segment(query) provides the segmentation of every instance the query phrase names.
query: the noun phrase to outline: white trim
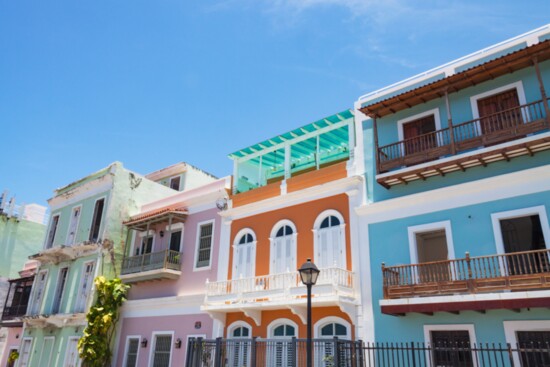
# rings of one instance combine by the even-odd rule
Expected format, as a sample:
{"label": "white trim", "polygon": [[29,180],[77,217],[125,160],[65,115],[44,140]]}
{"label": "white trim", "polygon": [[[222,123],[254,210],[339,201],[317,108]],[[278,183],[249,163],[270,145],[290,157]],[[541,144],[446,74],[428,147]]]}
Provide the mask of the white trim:
{"label": "white trim", "polygon": [[[214,255],[215,231],[215,219],[210,219],[197,223],[196,232],[196,236],[195,253],[193,265],[193,271],[201,271],[210,270],[212,265],[212,259]],[[197,266],[199,249],[201,233],[201,226],[206,225],[212,223],[212,231],[210,247],[210,251],[209,262],[208,266],[198,267]]]}
{"label": "white trim", "polygon": [[68,348],[71,341],[71,340],[75,340],[76,341],[75,348],[77,359],[77,361],[76,366],[80,366],[82,362],[78,352],[78,340],[81,338],[77,336],[69,336],[67,340],[67,343],[65,349],[65,357],[63,363],[63,367],[67,366],[68,359],[69,357],[68,353],[70,349]]}
{"label": "white trim", "polygon": [[[39,271],[35,277],[35,282],[34,280],[32,291],[33,293],[31,298],[32,302],[30,303],[31,307],[29,313],[31,315],[40,314],[41,312],[45,297],[44,297],[48,283],[49,279],[49,269],[43,269]],[[40,281],[40,274],[45,273],[44,280],[44,287],[43,287],[40,301],[37,303],[36,296],[39,289],[36,287]],[[34,307],[36,303],[38,308],[36,314],[34,311]]]}
{"label": "white trim", "polygon": [[[133,232],[138,234],[137,235],[138,239],[138,243],[139,255],[142,255],[142,245],[144,249],[147,247],[147,243],[143,244],[144,237],[151,238],[152,238],[151,252],[155,252],[156,236],[156,232],[154,229],[150,229],[147,231]],[[132,249],[134,252],[130,255],[132,256],[136,256],[135,250],[135,246],[134,245]]]}
{"label": "white trim", "polygon": [[451,222],[448,220],[444,221],[431,223],[420,225],[412,226],[408,227],[408,234],[410,257],[411,264],[418,264],[418,251],[416,239],[416,234],[434,231],[443,229],[445,230],[447,247],[448,255],[448,260],[452,260],[455,259],[454,245],[452,237]]}
{"label": "white trim", "polygon": [[[447,324],[439,325],[429,324],[425,324],[423,328],[424,330],[424,338],[426,345],[431,345],[431,331],[468,331],[471,346],[476,344],[476,337],[474,324]],[[433,364],[432,356],[429,351],[426,351],[426,361],[430,361],[430,365]],[[474,367],[477,367],[477,358],[472,354],[472,359]]]}
{"label": "white trim", "polygon": [[[503,321],[504,330],[506,342],[510,344],[513,349],[515,349],[518,343],[517,336],[517,331],[550,331],[550,320],[523,320],[519,321]],[[517,352],[513,353],[514,365],[521,366],[520,358]]]}
{"label": "white trim", "polygon": [[277,231],[282,227],[286,225],[290,226],[292,228],[293,232],[292,234],[297,234],[297,228],[293,222],[287,219],[282,219],[277,222],[272,228],[272,229],[270,233],[270,238],[274,239],[276,236]]}
{"label": "white trim", "polygon": [[[171,236],[172,234],[177,232],[181,232],[181,235],[178,252],[181,253],[183,252],[184,240],[184,230],[183,223],[178,223],[176,224],[181,224],[183,225],[177,227],[177,228],[168,229],[168,224],[166,227],[166,231],[170,232],[163,235],[166,236],[170,233],[170,238],[167,238],[166,245],[165,243],[166,249],[169,249],[171,244]],[[174,225],[171,226],[174,227]]]}
{"label": "white trim", "polygon": [[249,337],[252,338],[252,334],[253,330],[252,326],[246,322],[241,320],[234,322],[227,327],[227,338],[235,338],[231,335],[235,329],[241,327],[245,327],[249,329],[249,333],[250,333]]}
{"label": "white trim", "polygon": [[[110,174],[107,173],[102,176],[81,185],[73,188],[48,200],[50,206],[50,210],[53,212],[90,198],[104,193],[108,196],[113,188],[113,181]],[[70,193],[72,196],[68,199],[65,198],[65,194]]]}
{"label": "white trim", "polygon": [[356,209],[356,214],[365,216],[368,224],[376,223],[461,207],[520,196],[543,192],[550,191],[550,165],[538,167],[455,185],[377,202],[362,206]]}
{"label": "white trim", "polygon": [[[33,355],[33,337],[23,337],[21,341],[20,356],[21,357],[24,350],[24,345],[25,341],[29,340],[30,342],[28,358],[25,363],[25,367],[31,366],[31,362]],[[22,357],[17,360],[17,367],[21,366],[22,361]]]}
{"label": "white trim", "polygon": [[[287,318],[279,318],[274,320],[267,326],[267,338],[280,338],[278,337],[273,335],[273,333],[274,329],[282,325],[289,325],[295,328],[295,333],[294,337],[298,338],[299,336],[299,329],[298,324],[291,320]],[[284,336],[284,338],[288,338],[288,336]]]}
{"label": "white trim", "polygon": [[[54,247],[55,239],[56,235],[58,234],[59,224],[59,223],[61,212],[57,212],[59,213],[54,214],[51,216],[47,232],[46,233],[46,237],[43,246],[44,250]],[[58,218],[56,226],[56,230],[52,239],[52,242],[50,247],[46,246],[48,245],[49,235],[52,228],[50,227],[53,225],[53,221],[56,216]]]}
{"label": "white trim", "polygon": [[170,231],[174,232],[180,229],[183,231],[184,227],[184,223],[180,222],[176,223],[174,223],[170,226],[171,225],[166,225],[165,228],[166,231],[172,230]]}
{"label": "white trim", "polygon": [[492,225],[494,234],[496,249],[498,254],[505,254],[504,243],[502,236],[502,233],[500,225],[500,220],[505,219],[509,219],[529,216],[538,214],[545,242],[546,248],[550,249],[550,228],[547,215],[546,208],[543,204],[539,206],[537,206],[502,212],[494,213],[491,214]]}
{"label": "white trim", "polygon": [[136,231],[138,237],[142,238],[146,236],[154,236],[156,231],[154,230],[156,229],[149,229],[149,231]]}
{"label": "white trim", "polygon": [[[251,277],[254,277],[256,273],[255,269],[256,261],[256,251],[257,241],[255,233],[252,229],[247,227],[240,230],[236,235],[234,239],[233,244],[232,279],[239,279],[235,277],[237,272],[236,266],[237,264],[238,254],[241,250],[245,250],[246,247],[251,247]],[[246,234],[250,234],[254,241],[241,244],[239,243],[240,239]]]}
{"label": "white trim", "polygon": [[[180,173],[180,174],[172,176],[168,178],[168,188],[169,188],[176,191],[181,191],[182,181],[183,181],[182,176],[184,175]],[[176,178],[179,178],[180,180],[178,189],[175,189],[171,187],[172,185],[172,180]]]}
{"label": "white trim", "polygon": [[201,338],[206,339],[207,335],[208,334],[188,334],[187,336],[186,334],[186,339],[185,350],[187,353],[189,341],[190,338]]}
{"label": "white trim", "polygon": [[89,293],[85,297],[85,299],[83,307],[83,311],[78,312],[86,312],[88,306],[89,296],[92,291],[94,287],[94,282],[96,270],[96,266],[97,260],[91,260],[83,263],[81,271],[81,275],[75,303],[73,307],[73,311],[77,311],[77,306],[79,306],[78,301],[79,303],[81,293],[83,289],[82,288],[87,265],[92,263],[93,265],[90,282],[87,292]]}
{"label": "white trim", "polygon": [[522,80],[516,82],[505,85],[470,97],[470,102],[472,110],[473,118],[478,120],[479,116],[478,103],[477,105],[478,100],[509,90],[516,89],[520,106],[527,104],[524,90]]}
{"label": "white trim", "polygon": [[[410,122],[432,115],[434,115],[435,127],[435,131],[441,130],[441,122],[440,117],[439,108],[436,108],[429,110],[401,119],[397,121],[398,131],[398,141],[404,141],[404,132],[403,125]],[[437,141],[439,146],[441,142]]]}
{"label": "white trim", "polygon": [[132,339],[138,339],[138,345],[136,357],[136,365],[133,367],[137,367],[139,363],[139,352],[141,348],[141,335],[127,335],[125,345],[123,357],[123,362],[122,366],[126,366],[127,362],[128,353],[129,345],[129,340]]}
{"label": "white trim", "polygon": [[[270,274],[275,274],[273,265],[274,261],[274,248],[276,243],[276,239],[279,238],[292,237],[291,253],[294,260],[294,264],[287,264],[288,271],[294,271],[297,267],[297,237],[298,233],[295,224],[291,221],[287,219],[282,219],[277,222],[272,228],[270,235],[270,245],[269,268]],[[277,230],[285,226],[289,226],[293,231],[293,233],[289,235],[285,235],[281,237],[276,237]]]}
{"label": "white trim", "polygon": [[186,294],[170,297],[161,297],[139,300],[129,300],[124,303],[121,310],[121,318],[148,317],[164,316],[187,315],[198,315],[203,313],[200,309],[204,301],[204,293],[199,294]]}
{"label": "white trim", "polygon": [[[56,287],[54,289],[53,299],[51,304],[50,313],[52,314],[64,314],[64,312],[68,307],[68,303],[63,309],[63,301],[65,296],[67,285],[69,281],[70,275],[70,265],[58,267]],[[54,313],[53,310],[54,306],[56,303],[56,297],[59,290],[61,291],[59,298],[59,303],[58,310]],[[62,270],[67,268],[67,272],[65,276],[65,281],[61,283]]]}
{"label": "white trim", "polygon": [[[83,206],[84,205],[81,204],[74,206],[71,208],[66,238],[65,243],[65,245],[69,246],[73,246],[74,244],[78,243],[77,239],[77,235],[79,230],[80,221],[82,216],[82,210]],[[68,240],[71,232],[71,225],[73,222],[73,217],[74,213],[77,208],[79,208],[79,213],[77,221],[75,226],[74,235],[72,243],[71,242],[70,245]]]}
{"label": "white trim", "polygon": [[156,337],[159,336],[165,336],[170,335],[171,337],[170,348],[170,353],[169,364],[167,365],[171,366],[172,365],[172,361],[174,345],[174,336],[175,332],[173,331],[153,331],[151,335],[151,339],[149,357],[149,364],[147,364],[151,367],[153,366],[154,358],[156,343]]}
{"label": "white trim", "polygon": [[341,213],[336,210],[332,209],[327,209],[320,213],[317,217],[314,223],[313,233],[314,253],[313,259],[315,263],[320,264],[321,262],[318,256],[320,252],[318,246],[319,248],[319,242],[318,237],[319,231],[323,230],[327,230],[332,227],[325,228],[321,229],[320,227],[324,219],[330,216],[336,217],[340,222],[339,229],[340,227],[340,245],[342,250],[341,259],[343,264],[338,264],[344,269],[348,269],[347,258],[346,230],[345,232],[346,223]]}
{"label": "white trim", "polygon": [[321,336],[321,329],[328,324],[334,323],[338,323],[341,324],[346,327],[347,333],[346,337],[347,339],[351,339],[351,324],[343,318],[334,316],[329,316],[321,319],[314,324],[314,338],[323,338],[323,336]]}
{"label": "white trim", "polygon": [[92,216],[90,224],[90,229],[88,235],[88,240],[92,241],[91,240],[90,238],[92,233],[92,227],[94,220],[95,209],[98,201],[102,199],[104,200],[104,202],[100,220],[100,226],[98,232],[98,240],[103,239],[103,236],[102,229],[105,229],[104,222],[104,217],[106,217],[107,203],[107,195],[103,195],[105,196],[98,197],[94,202],[93,207]]}

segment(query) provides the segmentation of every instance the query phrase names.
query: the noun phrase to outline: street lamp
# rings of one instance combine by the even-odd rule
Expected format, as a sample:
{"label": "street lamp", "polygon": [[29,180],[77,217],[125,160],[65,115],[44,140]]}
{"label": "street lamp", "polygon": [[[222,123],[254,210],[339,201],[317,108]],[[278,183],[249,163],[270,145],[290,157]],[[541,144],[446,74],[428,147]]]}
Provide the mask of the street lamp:
{"label": "street lamp", "polygon": [[320,272],[314,263],[308,258],[306,262],[298,269],[302,283],[307,286],[307,343],[306,347],[307,351],[306,366],[311,367],[312,365],[312,345],[311,326],[312,322],[311,317],[311,292],[312,286],[316,283],[318,276]]}

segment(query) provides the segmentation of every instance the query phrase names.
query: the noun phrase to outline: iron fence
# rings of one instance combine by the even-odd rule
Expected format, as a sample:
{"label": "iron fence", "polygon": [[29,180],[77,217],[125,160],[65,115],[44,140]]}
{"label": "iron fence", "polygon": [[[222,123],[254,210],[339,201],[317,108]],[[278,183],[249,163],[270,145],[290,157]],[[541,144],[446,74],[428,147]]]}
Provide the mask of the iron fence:
{"label": "iron fence", "polygon": [[[532,342],[513,345],[497,343],[452,343],[432,345],[418,342],[404,343],[365,343],[361,341],[344,340],[336,338],[330,339],[313,339],[313,366],[318,367],[550,367],[550,345],[546,342]],[[306,339],[262,339],[258,338],[246,339],[213,339],[191,338],[188,342],[186,367],[306,367]]]}

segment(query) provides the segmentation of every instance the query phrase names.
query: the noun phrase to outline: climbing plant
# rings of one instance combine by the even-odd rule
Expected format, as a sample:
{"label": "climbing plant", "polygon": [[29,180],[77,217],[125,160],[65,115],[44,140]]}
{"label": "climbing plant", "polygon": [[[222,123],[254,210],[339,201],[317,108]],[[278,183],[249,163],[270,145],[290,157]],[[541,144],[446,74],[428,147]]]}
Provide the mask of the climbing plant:
{"label": "climbing plant", "polygon": [[120,279],[116,278],[108,281],[104,276],[99,276],[94,281],[96,289],[96,301],[87,314],[87,325],[78,343],[78,350],[84,367],[106,367],[110,365],[112,354],[111,347],[116,325],[119,315],[119,309],[125,300],[129,286],[122,283]]}
{"label": "climbing plant", "polygon": [[19,357],[19,352],[16,350],[12,350],[9,355],[8,358],[8,364],[12,365],[12,364],[16,363],[15,362]]}

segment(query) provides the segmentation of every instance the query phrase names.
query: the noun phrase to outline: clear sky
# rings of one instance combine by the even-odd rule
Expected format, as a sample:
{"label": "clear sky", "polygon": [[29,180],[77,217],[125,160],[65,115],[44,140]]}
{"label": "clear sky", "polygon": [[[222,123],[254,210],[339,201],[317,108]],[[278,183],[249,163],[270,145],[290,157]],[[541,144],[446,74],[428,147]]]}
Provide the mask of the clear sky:
{"label": "clear sky", "polygon": [[226,154],[351,107],[356,99],[361,95],[550,22],[550,0],[502,0],[488,1],[448,0],[201,0],[84,0],[80,1],[0,0],[0,190],[6,188],[17,195],[17,202],[36,202],[45,205],[53,190],[117,161],[122,161],[127,168],[144,174],[181,161],[186,161],[218,176],[230,175],[233,166]]}

